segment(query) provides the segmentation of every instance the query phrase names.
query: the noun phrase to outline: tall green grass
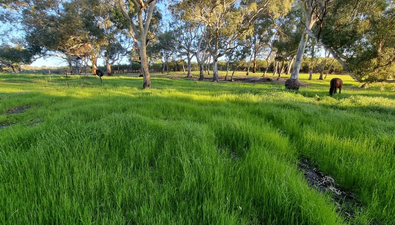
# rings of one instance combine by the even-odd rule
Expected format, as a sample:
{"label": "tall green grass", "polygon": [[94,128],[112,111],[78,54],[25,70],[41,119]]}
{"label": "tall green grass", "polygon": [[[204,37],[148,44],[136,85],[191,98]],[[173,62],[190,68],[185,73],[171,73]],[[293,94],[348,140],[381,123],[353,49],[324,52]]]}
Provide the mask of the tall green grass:
{"label": "tall green grass", "polygon": [[[394,160],[395,148],[394,93],[389,84],[376,84],[362,90],[350,77],[342,76],[346,84],[342,95],[328,96],[328,81],[307,81],[305,74],[300,78],[306,85],[297,92],[284,90],[283,84],[269,83],[216,83],[153,76],[153,89],[141,90],[142,79],[135,76],[103,77],[103,84],[93,76],[70,76],[68,87],[64,76],[1,74],[0,80],[0,155],[0,224],[250,224],[395,224],[395,167]],[[324,173],[334,178],[339,187],[354,194],[362,206],[356,210],[355,218],[345,218],[329,195],[315,190],[308,185],[297,165],[301,158],[308,158]],[[6,113],[21,106],[31,106],[22,113]]]}

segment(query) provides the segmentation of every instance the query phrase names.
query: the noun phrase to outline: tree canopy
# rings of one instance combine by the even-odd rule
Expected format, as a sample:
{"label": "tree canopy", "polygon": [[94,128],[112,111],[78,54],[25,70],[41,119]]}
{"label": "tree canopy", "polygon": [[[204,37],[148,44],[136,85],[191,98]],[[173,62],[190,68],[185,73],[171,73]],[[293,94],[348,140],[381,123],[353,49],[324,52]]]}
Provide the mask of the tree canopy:
{"label": "tree canopy", "polygon": [[22,64],[27,64],[31,63],[33,55],[32,51],[28,50],[30,49],[25,49],[21,46],[12,47],[7,45],[8,46],[4,46],[0,47],[0,71],[1,71],[3,67],[11,67],[14,73],[15,71],[16,73],[15,69],[18,68]]}

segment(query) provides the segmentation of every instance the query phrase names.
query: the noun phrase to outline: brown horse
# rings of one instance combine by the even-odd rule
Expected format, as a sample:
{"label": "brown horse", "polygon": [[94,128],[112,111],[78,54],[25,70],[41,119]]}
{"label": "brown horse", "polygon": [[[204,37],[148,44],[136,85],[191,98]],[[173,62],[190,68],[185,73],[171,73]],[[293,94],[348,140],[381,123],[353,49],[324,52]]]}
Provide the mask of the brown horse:
{"label": "brown horse", "polygon": [[340,95],[343,84],[343,81],[339,78],[333,78],[330,82],[330,89],[329,93],[331,97],[334,93],[337,93],[337,88],[339,89],[339,93]]}

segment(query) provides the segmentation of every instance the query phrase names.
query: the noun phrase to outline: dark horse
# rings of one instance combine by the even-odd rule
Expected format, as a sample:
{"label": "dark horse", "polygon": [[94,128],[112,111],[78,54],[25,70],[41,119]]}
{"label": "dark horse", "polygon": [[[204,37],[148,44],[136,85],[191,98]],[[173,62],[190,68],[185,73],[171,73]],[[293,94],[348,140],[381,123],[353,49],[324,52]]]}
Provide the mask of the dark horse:
{"label": "dark horse", "polygon": [[330,82],[330,89],[329,93],[331,97],[334,93],[337,93],[337,88],[339,89],[339,93],[340,95],[343,84],[343,81],[339,78],[333,78]]}

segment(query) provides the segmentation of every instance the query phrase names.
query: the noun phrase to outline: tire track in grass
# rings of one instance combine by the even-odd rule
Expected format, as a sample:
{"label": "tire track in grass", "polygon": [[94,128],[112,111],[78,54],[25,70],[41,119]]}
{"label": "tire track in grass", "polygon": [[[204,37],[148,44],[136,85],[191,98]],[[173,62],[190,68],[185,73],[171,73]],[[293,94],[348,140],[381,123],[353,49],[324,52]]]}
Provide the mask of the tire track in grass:
{"label": "tire track in grass", "polygon": [[298,165],[298,169],[303,172],[304,177],[308,182],[311,187],[317,190],[322,193],[327,193],[330,195],[331,199],[337,206],[337,212],[346,218],[346,220],[351,222],[357,214],[361,213],[362,209],[362,203],[351,193],[343,190],[338,186],[333,178],[323,173],[306,158],[300,160]]}

